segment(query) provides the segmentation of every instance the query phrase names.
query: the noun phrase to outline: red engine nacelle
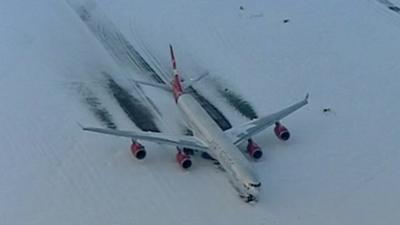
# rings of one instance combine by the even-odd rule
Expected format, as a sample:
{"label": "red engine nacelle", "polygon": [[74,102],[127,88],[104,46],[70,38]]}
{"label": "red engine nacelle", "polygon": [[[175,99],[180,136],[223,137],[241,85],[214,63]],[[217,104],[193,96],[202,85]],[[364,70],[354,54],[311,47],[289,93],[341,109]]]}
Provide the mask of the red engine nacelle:
{"label": "red engine nacelle", "polygon": [[280,139],[284,141],[286,141],[290,138],[290,134],[287,128],[278,122],[274,124],[276,125],[275,126],[274,131],[276,136]]}
{"label": "red engine nacelle", "polygon": [[187,169],[191,167],[192,163],[192,162],[189,156],[184,153],[183,151],[179,150],[178,151],[176,155],[176,160],[182,168]]}
{"label": "red engine nacelle", "polygon": [[252,139],[248,139],[247,151],[252,158],[256,159],[260,159],[262,157],[263,153],[261,149]]}
{"label": "red engine nacelle", "polygon": [[144,146],[137,142],[135,142],[133,141],[131,145],[131,151],[134,156],[138,159],[140,160],[145,158],[146,154],[146,152]]}

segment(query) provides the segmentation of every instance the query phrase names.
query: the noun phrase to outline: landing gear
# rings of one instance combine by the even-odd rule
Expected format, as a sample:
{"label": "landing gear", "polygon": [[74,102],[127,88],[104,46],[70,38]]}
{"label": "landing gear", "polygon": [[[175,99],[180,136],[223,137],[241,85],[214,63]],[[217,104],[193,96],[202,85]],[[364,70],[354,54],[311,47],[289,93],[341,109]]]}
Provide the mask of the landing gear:
{"label": "landing gear", "polygon": [[247,203],[252,203],[257,201],[256,197],[252,196],[254,195],[249,194],[247,195],[240,195],[241,198]]}
{"label": "landing gear", "polygon": [[248,195],[246,201],[246,203],[256,202],[258,200],[252,195]]}
{"label": "landing gear", "polygon": [[184,148],[182,149],[185,154],[188,155],[194,155],[195,151],[195,150],[188,148]]}
{"label": "landing gear", "polygon": [[212,157],[212,156],[205,152],[202,152],[201,155],[202,158],[204,159],[216,161],[216,159]]}

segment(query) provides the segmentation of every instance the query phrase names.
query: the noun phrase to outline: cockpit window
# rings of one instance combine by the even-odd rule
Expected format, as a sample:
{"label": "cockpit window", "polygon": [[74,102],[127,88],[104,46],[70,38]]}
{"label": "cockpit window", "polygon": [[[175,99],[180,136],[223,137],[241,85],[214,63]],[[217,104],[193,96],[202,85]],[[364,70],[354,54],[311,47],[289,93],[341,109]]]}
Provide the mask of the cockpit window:
{"label": "cockpit window", "polygon": [[259,182],[257,183],[249,183],[250,186],[255,187],[260,187],[261,185],[261,183]]}

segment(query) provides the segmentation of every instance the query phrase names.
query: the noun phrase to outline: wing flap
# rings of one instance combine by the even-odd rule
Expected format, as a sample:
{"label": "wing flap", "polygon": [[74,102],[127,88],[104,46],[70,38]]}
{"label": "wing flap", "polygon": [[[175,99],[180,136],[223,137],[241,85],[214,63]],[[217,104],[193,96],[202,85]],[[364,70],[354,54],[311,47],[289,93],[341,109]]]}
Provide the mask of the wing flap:
{"label": "wing flap", "polygon": [[208,151],[208,146],[204,142],[197,138],[192,136],[184,136],[186,135],[178,136],[174,136],[168,135],[161,133],[152,132],[134,131],[129,131],[109,129],[100,128],[86,127],[82,127],[83,130],[111,135],[123,137],[127,137],[135,139],[153,142],[161,144],[165,144],[170,145],[194,149],[204,151]]}

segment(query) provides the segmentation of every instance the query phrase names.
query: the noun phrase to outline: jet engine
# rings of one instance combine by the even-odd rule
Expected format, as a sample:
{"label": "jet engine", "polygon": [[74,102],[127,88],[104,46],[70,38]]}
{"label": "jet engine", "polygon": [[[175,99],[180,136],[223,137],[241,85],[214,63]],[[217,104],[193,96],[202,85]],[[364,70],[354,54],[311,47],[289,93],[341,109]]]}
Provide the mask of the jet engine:
{"label": "jet engine", "polygon": [[192,163],[192,162],[189,156],[179,149],[178,150],[178,151],[176,155],[176,160],[183,169],[187,169],[191,167]]}
{"label": "jet engine", "polygon": [[252,158],[256,159],[260,159],[262,157],[263,153],[261,149],[252,139],[248,139],[247,150],[248,153]]}
{"label": "jet engine", "polygon": [[286,141],[290,138],[290,134],[287,128],[278,122],[274,124],[276,125],[275,126],[274,131],[276,136],[281,140]]}
{"label": "jet engine", "polygon": [[131,151],[132,153],[135,157],[135,158],[140,160],[145,158],[146,154],[145,147],[139,143],[135,141],[132,141],[131,147]]}

